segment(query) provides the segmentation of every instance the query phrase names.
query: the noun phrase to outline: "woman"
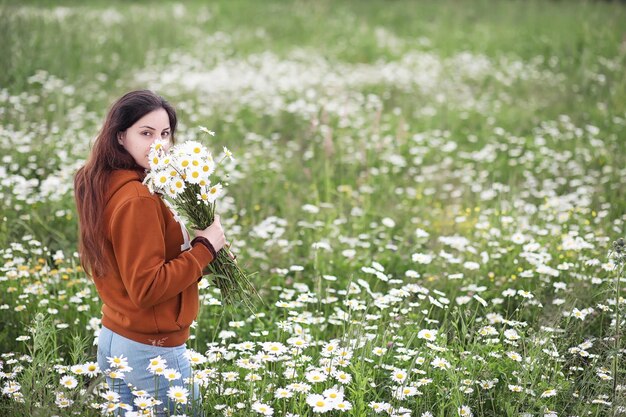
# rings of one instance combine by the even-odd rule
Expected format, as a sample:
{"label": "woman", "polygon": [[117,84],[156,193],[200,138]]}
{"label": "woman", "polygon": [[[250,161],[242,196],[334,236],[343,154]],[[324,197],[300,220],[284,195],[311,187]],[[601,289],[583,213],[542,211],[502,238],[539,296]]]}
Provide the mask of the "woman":
{"label": "woman", "polygon": [[[119,394],[119,402],[110,404],[110,408],[129,409],[134,402],[133,390],[142,390],[163,403],[157,409],[161,414],[167,406],[174,415],[174,403],[167,397],[170,385],[188,386],[183,381],[192,372],[185,348],[190,326],[197,315],[199,306],[198,283],[206,267],[225,244],[225,238],[218,214],[213,224],[204,230],[195,231],[196,236],[190,243],[187,231],[157,195],[152,195],[142,181],[149,166],[148,155],[150,146],[156,138],[168,139],[173,143],[177,120],[173,106],[149,90],[128,92],[112,105],[86,163],[75,175],[75,194],[80,226],[79,252],[84,270],[93,278],[102,302],[102,329],[98,338],[98,364],[107,376],[108,387]],[[152,358],[158,358],[160,367],[177,370],[181,377],[170,383],[154,366],[148,367]],[[198,385],[189,391],[187,405],[199,397]],[[110,370],[116,371],[112,376],[123,375],[123,380],[111,377]]]}

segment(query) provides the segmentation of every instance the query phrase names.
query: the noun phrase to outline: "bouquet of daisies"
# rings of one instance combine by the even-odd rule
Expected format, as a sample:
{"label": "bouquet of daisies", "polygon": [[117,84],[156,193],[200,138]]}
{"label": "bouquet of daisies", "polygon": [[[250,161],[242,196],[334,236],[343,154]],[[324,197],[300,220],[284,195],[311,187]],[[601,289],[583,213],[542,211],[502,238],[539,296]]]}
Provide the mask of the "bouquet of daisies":
{"label": "bouquet of daisies", "polygon": [[[149,156],[150,168],[143,182],[151,192],[160,194],[166,203],[170,200],[174,207],[186,217],[194,229],[202,230],[213,224],[217,200],[224,191],[221,183],[212,183],[212,177],[217,167],[227,158],[232,158],[232,153],[224,146],[224,156],[216,163],[207,147],[196,141],[187,141],[168,149],[168,140],[156,140],[151,146]],[[215,285],[219,288],[225,303],[230,304],[237,300],[241,301],[252,308],[252,297],[258,296],[249,279],[249,275],[240,268],[229,247],[225,246],[217,254],[217,258],[208,265],[207,270],[212,274]]]}

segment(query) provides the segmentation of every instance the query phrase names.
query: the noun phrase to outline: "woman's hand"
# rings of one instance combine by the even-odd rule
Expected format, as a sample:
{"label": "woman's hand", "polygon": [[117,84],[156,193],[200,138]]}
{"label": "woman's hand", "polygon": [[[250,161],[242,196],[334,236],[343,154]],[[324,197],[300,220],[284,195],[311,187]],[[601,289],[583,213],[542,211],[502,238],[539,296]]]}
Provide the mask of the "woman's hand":
{"label": "woman's hand", "polygon": [[220,216],[216,213],[213,223],[204,230],[194,230],[196,236],[200,236],[204,237],[209,240],[209,241],[215,250],[216,253],[220,251],[224,247],[226,243],[224,232],[221,225],[220,220]]}

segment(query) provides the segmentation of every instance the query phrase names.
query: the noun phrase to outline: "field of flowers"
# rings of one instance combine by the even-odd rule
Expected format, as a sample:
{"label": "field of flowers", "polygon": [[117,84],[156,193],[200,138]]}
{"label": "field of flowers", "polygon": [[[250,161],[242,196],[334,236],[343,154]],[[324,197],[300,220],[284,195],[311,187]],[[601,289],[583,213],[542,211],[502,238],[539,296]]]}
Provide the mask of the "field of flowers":
{"label": "field of flowers", "polygon": [[[216,153],[226,146],[233,152],[228,190],[218,207],[226,235],[264,300],[255,311],[222,305],[219,290],[202,279],[201,310],[188,345],[206,416],[580,416],[626,416],[626,282],[622,239],[626,233],[626,6],[609,2],[390,1],[223,1],[207,2],[0,2],[0,327],[0,416],[148,415],[153,400],[137,390],[135,404],[120,404],[114,387],[106,387],[95,359],[101,307],[95,287],[78,265],[76,216],[72,190],[73,173],[82,165],[110,103],[130,89],[152,88],[175,105],[179,116],[179,140],[200,139]],[[190,402],[186,375],[175,374],[157,360],[150,369],[167,374],[182,416]],[[113,372],[123,379],[125,358],[116,358]],[[201,125],[217,132],[209,141],[202,134]]]}

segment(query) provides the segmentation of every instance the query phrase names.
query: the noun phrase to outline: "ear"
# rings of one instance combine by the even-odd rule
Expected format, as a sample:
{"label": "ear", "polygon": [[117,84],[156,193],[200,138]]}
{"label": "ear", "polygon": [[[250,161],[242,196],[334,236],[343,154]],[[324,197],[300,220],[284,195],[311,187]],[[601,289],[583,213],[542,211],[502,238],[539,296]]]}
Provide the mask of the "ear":
{"label": "ear", "polygon": [[124,137],[124,133],[123,132],[119,132],[117,135],[117,140],[120,145],[123,145],[123,142],[122,141]]}

